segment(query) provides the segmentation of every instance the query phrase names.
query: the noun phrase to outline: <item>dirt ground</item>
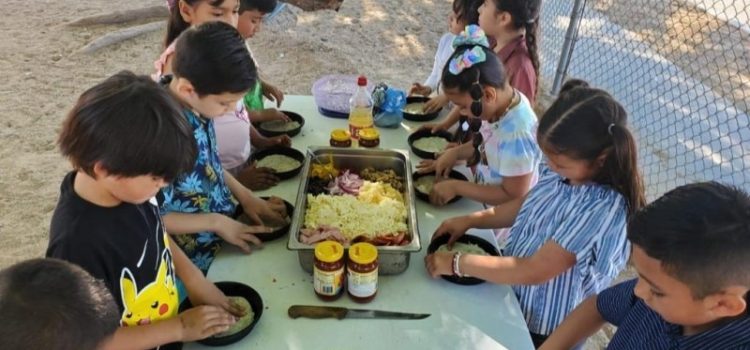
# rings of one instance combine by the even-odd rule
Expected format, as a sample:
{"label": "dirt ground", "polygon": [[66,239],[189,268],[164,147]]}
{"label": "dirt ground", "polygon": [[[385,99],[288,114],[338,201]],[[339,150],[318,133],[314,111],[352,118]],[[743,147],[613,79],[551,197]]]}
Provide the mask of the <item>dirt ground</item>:
{"label": "dirt ground", "polygon": [[[76,27],[66,25],[77,18],[163,4],[162,0],[132,0],[128,1],[76,0],[43,1],[5,0],[5,8],[14,15],[0,18],[0,75],[4,83],[0,89],[0,268],[25,259],[42,256],[47,244],[49,222],[56,203],[60,182],[70,166],[58,153],[55,142],[63,118],[77,96],[87,88],[119,70],[126,69],[149,75],[161,50],[163,29],[104,48],[92,54],[77,52],[84,46],[103,34],[146,21],[115,25]],[[331,73],[363,73],[375,81],[384,81],[406,89],[412,81],[422,81],[429,73],[438,40],[446,30],[451,0],[422,0],[405,2],[398,0],[346,0],[338,11],[305,12],[290,6],[266,25],[261,33],[249,41],[265,78],[277,84],[288,94],[309,94],[312,83],[321,75]],[[606,343],[607,335],[601,332],[588,348],[599,349]]]}

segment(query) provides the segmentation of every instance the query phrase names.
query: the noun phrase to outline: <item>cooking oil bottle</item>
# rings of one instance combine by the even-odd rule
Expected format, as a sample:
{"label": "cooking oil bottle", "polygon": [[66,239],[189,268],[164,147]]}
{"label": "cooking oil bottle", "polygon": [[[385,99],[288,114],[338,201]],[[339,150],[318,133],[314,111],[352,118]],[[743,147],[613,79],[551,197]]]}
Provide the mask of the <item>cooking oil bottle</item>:
{"label": "cooking oil bottle", "polygon": [[348,120],[350,132],[352,139],[358,140],[360,131],[363,129],[371,128],[374,126],[373,119],[373,99],[367,89],[367,80],[365,76],[359,76],[357,84],[358,86],[356,91],[350,100],[350,112]]}

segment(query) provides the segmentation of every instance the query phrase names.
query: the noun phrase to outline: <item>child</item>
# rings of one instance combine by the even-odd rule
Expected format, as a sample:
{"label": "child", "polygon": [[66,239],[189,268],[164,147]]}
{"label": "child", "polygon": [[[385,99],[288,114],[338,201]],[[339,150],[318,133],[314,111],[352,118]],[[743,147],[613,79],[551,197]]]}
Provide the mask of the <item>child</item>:
{"label": "child", "polygon": [[[485,0],[479,9],[479,25],[485,32],[495,42],[494,51],[500,59],[506,71],[510,85],[525,95],[533,107],[536,101],[539,66],[539,62],[537,50],[538,21],[541,5],[541,0]],[[443,122],[437,125],[428,125],[434,132],[438,130],[447,130],[459,120],[460,116],[454,109]]]}
{"label": "child", "polygon": [[513,285],[533,339],[537,347],[584,298],[604,290],[626,264],[628,249],[625,232],[626,219],[644,204],[644,194],[638,170],[635,142],[626,125],[626,111],[607,92],[589,87],[581,81],[567,82],[558,98],[539,121],[538,140],[550,167],[542,169],[539,182],[527,196],[484,211],[444,221],[433,236],[450,235],[449,245],[470,228],[512,227],[503,257],[438,253],[426,257],[427,269],[434,278],[443,275],[471,275],[491,282]]}
{"label": "child", "polygon": [[208,22],[185,31],[177,41],[173,65],[174,77],[167,80],[169,89],[185,108],[183,113],[193,130],[198,147],[198,157],[187,172],[183,173],[161,191],[165,199],[162,207],[166,227],[169,233],[175,236],[175,240],[191,259],[206,274],[223,239],[250,253],[250,243],[260,245],[260,241],[252,234],[267,232],[266,228],[250,227],[232,219],[239,201],[245,213],[256,223],[261,223],[260,217],[270,222],[282,222],[280,213],[284,211],[283,204],[272,209],[267,202],[255,197],[252,192],[242,185],[228,172],[223,169],[217,152],[216,137],[212,119],[234,109],[235,104],[255,83],[257,78],[254,64],[237,30],[224,22]]}
{"label": "child", "polygon": [[[411,88],[409,94],[412,95],[416,94],[425,96],[429,96],[433,92],[438,92],[438,87],[443,69],[454,50],[452,43],[456,36],[460,34],[467,25],[478,24],[478,8],[482,4],[482,0],[454,0],[452,6],[452,11],[449,17],[448,33],[444,34],[440,39],[436,53],[433,67],[431,73],[423,85],[418,83],[414,83]],[[443,107],[448,103],[448,99],[441,93],[428,101],[425,107],[425,112],[429,113],[437,110]]]}
{"label": "child", "polygon": [[[219,144],[219,153],[223,166],[245,186],[253,190],[262,190],[276,185],[279,180],[271,169],[265,168],[258,168],[253,164],[248,164],[248,160],[252,152],[252,147],[261,149],[278,145],[287,146],[291,145],[291,139],[285,135],[274,137],[263,137],[249,122],[260,122],[280,119],[289,120],[286,115],[274,108],[264,109],[263,96],[277,102],[277,107],[281,105],[284,96],[280,89],[260,78],[258,81],[245,96],[243,107],[247,109],[248,117],[238,118],[234,117],[230,114],[215,119],[214,123]],[[277,0],[240,0],[240,13],[237,28],[244,40],[251,38],[261,30],[263,17],[274,10],[277,5]],[[248,46],[251,56],[252,52]]]}
{"label": "child", "polygon": [[750,285],[750,197],[741,190],[713,182],[683,186],[671,191],[635,215],[628,225],[628,237],[633,245],[631,260],[640,278],[619,284],[587,299],[573,311],[547,341],[541,349],[568,349],[595,332],[607,321],[618,327],[607,349],[714,349],[731,350],[750,349],[750,318],[747,307]]}
{"label": "child", "polygon": [[478,144],[467,143],[447,150],[435,161],[425,160],[419,166],[421,172],[436,171],[439,178],[450,171],[458,160],[468,160],[472,163],[481,163],[477,169],[476,183],[466,181],[446,180],[436,183],[430,195],[431,203],[443,205],[456,196],[463,196],[488,204],[496,205],[524,196],[535,181],[536,170],[542,156],[535,137],[537,118],[527,99],[508,84],[501,63],[489,49],[487,40],[480,27],[470,26],[456,38],[457,48],[443,71],[442,84],[446,95],[464,115],[471,115],[487,122],[491,131],[487,139],[477,137]]}
{"label": "child", "polygon": [[[202,339],[227,329],[235,320],[233,315],[243,315],[215,285],[208,281],[166,234],[154,198],[159,189],[180,173],[191,168],[197,154],[192,130],[181,115],[179,106],[167,91],[147,77],[140,77],[128,72],[120,72],[83,93],[65,121],[58,141],[62,154],[70,160],[75,170],[66,176],[61,186],[61,194],[51,222],[49,244],[46,255],[75,263],[104,283],[118,304],[121,325],[107,345],[113,348],[151,348],[174,342]],[[178,314],[178,295],[175,286],[176,276],[183,280],[193,305],[204,305]]]}
{"label": "child", "polygon": [[34,259],[19,263],[0,271],[0,314],[6,320],[0,324],[0,337],[3,349],[93,350],[98,349],[118,328],[119,316],[112,296],[103,284],[78,266],[56,259]]}
{"label": "child", "polygon": [[[265,148],[277,145],[289,146],[292,141],[285,135],[267,138],[261,135],[250,123],[278,119],[288,119],[286,115],[275,109],[262,110],[263,104],[261,98],[259,111],[256,104],[251,104],[247,107],[256,108],[248,112],[243,101],[238,101],[235,109],[215,119],[219,143],[219,156],[223,166],[234,175],[240,175],[240,171],[246,168],[251,151],[251,144],[259,148]],[[170,17],[164,51],[158,60],[154,63],[156,71],[153,77],[157,80],[163,76],[172,73],[172,64],[175,48],[175,39],[185,30],[193,26],[216,20],[222,21],[236,27],[238,26],[238,13],[242,7],[237,0],[169,0]],[[242,175],[243,185],[254,190],[261,190],[275,185],[279,180],[270,169],[251,167]],[[268,84],[263,92],[280,104],[283,99],[283,93],[272,85]],[[247,29],[248,16],[253,11],[243,11],[243,29]],[[248,94],[260,93],[259,89],[253,88]],[[259,4],[264,9],[268,8],[268,4]]]}

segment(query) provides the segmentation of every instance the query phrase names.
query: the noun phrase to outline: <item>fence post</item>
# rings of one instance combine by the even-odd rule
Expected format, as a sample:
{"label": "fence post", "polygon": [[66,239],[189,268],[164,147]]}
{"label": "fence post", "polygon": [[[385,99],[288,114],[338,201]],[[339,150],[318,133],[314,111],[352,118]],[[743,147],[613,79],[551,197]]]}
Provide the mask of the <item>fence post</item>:
{"label": "fence post", "polygon": [[564,79],[567,74],[569,64],[573,53],[575,42],[577,39],[578,33],[578,29],[583,11],[585,7],[585,0],[575,0],[568,27],[566,33],[554,79],[551,91],[551,95],[557,95]]}

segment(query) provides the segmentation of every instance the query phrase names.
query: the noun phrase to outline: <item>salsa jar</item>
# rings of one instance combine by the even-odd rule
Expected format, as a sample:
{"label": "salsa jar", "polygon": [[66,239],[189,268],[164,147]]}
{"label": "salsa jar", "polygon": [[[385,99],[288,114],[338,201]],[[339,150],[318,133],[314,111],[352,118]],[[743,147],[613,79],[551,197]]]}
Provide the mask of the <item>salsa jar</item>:
{"label": "salsa jar", "polygon": [[329,144],[333,147],[352,147],[352,141],[349,132],[343,129],[333,129],[330,135],[330,139]]}
{"label": "salsa jar", "polygon": [[314,265],[313,278],[314,290],[317,296],[323,300],[328,301],[332,301],[338,299],[342,294],[344,287],[344,273],[345,269],[344,254],[344,248],[340,243],[332,241],[326,241],[316,244],[314,251]]}
{"label": "salsa jar", "polygon": [[347,279],[347,289],[350,296],[355,302],[364,303],[372,301],[377,294],[378,274],[378,252],[376,247],[372,244],[363,242],[351,245],[348,252]]}
{"label": "salsa jar", "polygon": [[380,136],[378,130],[374,128],[369,128],[360,130],[359,139],[359,144],[361,147],[370,148],[378,147],[380,144]]}

